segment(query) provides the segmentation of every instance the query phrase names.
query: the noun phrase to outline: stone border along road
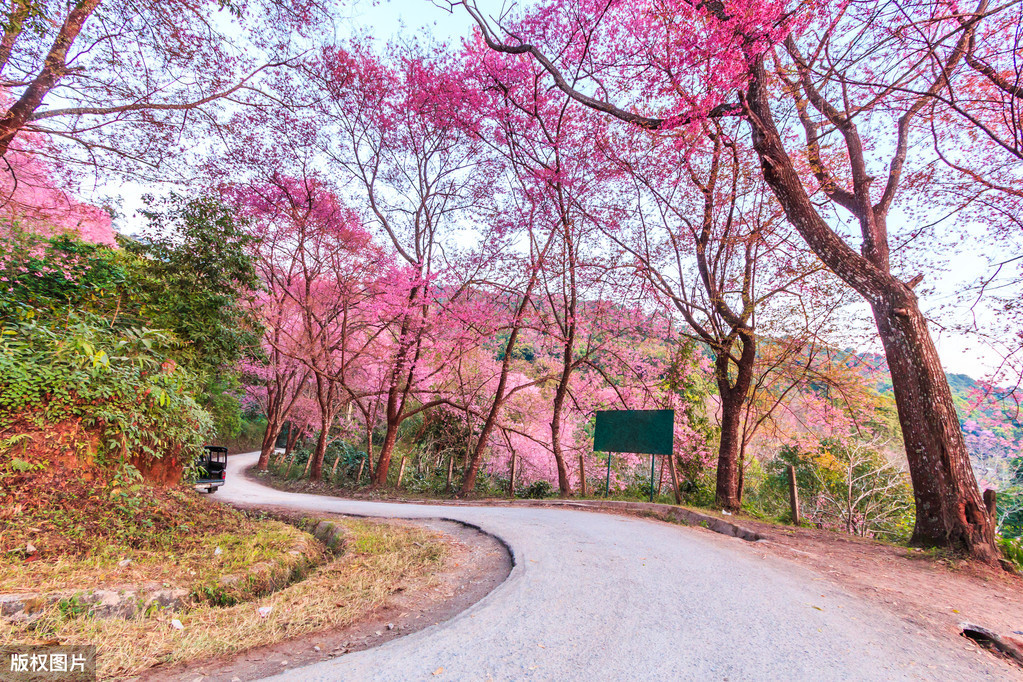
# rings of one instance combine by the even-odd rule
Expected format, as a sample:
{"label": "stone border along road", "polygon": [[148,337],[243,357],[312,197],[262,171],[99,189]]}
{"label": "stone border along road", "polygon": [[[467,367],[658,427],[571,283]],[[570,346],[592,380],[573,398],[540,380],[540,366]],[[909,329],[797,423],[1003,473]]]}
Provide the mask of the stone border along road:
{"label": "stone border along road", "polygon": [[273,680],[623,680],[888,680],[915,679],[968,680],[1020,678],[1020,670],[989,655],[968,650],[966,640],[936,638],[891,613],[848,594],[822,576],[786,561],[756,553],[756,545],[696,528],[618,515],[562,508],[454,506],[367,502],[273,490],[244,477],[243,470],[255,462],[256,453],[229,457],[227,483],[216,496],[224,501],[361,516],[411,519],[440,518],[476,526],[500,539],[511,551],[514,565],[508,579],[484,598],[450,620],[376,647],[289,671]]}

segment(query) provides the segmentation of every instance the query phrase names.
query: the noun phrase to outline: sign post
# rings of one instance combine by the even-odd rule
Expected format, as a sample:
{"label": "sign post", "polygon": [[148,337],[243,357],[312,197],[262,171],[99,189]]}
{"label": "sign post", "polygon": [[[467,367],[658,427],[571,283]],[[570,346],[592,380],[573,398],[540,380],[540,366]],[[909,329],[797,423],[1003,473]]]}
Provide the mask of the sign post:
{"label": "sign post", "polygon": [[607,475],[605,493],[605,497],[609,497],[609,490],[611,467],[611,453],[607,451]]}
{"label": "sign post", "polygon": [[605,496],[609,496],[611,461],[611,453],[615,452],[624,453],[651,454],[651,477],[650,498],[653,502],[655,471],[655,455],[673,455],[674,417],[674,410],[620,410],[618,411],[597,411],[596,416],[596,424],[593,448],[595,452],[607,452],[608,462]]}
{"label": "sign post", "polygon": [[655,455],[651,455],[651,466],[650,489],[650,502],[653,502],[654,494],[655,470]]}

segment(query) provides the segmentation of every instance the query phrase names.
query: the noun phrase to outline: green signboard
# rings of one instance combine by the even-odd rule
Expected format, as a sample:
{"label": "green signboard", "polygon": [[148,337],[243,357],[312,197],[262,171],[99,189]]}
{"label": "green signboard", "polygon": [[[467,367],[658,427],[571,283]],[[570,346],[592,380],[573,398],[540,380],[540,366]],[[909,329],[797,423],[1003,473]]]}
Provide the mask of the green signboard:
{"label": "green signboard", "polygon": [[596,452],[611,452],[662,455],[670,455],[673,451],[673,438],[674,410],[640,410],[600,411],[596,412],[596,424],[593,450]]}
{"label": "green signboard", "polygon": [[[654,501],[655,455],[673,455],[674,410],[657,410],[597,411],[594,444],[594,452],[647,454],[651,454],[651,469],[650,500]],[[609,495],[611,475],[611,455],[608,454],[605,496]]]}

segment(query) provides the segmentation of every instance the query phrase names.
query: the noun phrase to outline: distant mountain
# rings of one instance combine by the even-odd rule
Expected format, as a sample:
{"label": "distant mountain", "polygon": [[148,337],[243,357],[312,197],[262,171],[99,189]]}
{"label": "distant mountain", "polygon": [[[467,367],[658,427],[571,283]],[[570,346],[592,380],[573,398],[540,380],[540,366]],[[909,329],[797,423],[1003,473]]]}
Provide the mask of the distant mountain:
{"label": "distant mountain", "polygon": [[[978,477],[996,481],[998,464],[1007,458],[1023,456],[1023,396],[1018,391],[990,385],[962,373],[946,373],[961,425]],[[859,371],[880,395],[894,396],[886,359],[877,353],[859,353],[847,348],[846,365]]]}

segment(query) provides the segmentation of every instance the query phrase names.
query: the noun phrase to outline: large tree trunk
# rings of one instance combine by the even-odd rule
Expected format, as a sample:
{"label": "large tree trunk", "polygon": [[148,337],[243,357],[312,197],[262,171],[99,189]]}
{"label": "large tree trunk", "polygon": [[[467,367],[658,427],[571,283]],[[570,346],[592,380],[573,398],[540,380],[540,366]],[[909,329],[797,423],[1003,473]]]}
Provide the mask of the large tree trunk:
{"label": "large tree trunk", "polygon": [[315,375],[317,398],[320,415],[320,432],[311,462],[310,475],[311,480],[320,481],[322,474],[322,468],[325,451],[329,438],[329,433],[334,423],[335,418],[339,411],[339,407],[336,403],[336,386],[334,381],[318,371]]}
{"label": "large tree trunk", "polygon": [[554,411],[554,416],[551,425],[552,445],[552,449],[556,463],[558,474],[559,489],[561,496],[565,497],[571,494],[571,487],[563,451],[560,441],[561,433],[561,406],[556,399]]}
{"label": "large tree trunk", "polygon": [[317,440],[317,444],[313,454],[309,474],[310,480],[316,481],[320,481],[322,477],[322,472],[323,462],[327,445],[328,437],[329,424],[322,426]]}
{"label": "large tree trunk", "polygon": [[385,485],[394,448],[396,444],[399,422],[394,420],[388,419],[386,434],[379,454],[377,467],[373,479],[374,485],[381,486]]}
{"label": "large tree trunk", "polygon": [[768,79],[763,57],[752,58],[752,77],[746,102],[752,133],[753,145],[761,161],[763,175],[788,217],[815,254],[834,272],[871,304],[889,366],[915,494],[917,520],[913,539],[920,544],[960,548],[985,561],[994,562],[998,556],[990,520],[974,477],[947,381],[914,292],[891,274],[887,262],[888,245],[883,213],[879,215],[869,198],[869,179],[862,181],[857,189],[858,209],[864,237],[863,254],[855,252],[823,219],[812,202],[775,126],[766,87]]}
{"label": "large tree trunk", "polygon": [[914,490],[916,518],[912,542],[930,546],[958,546],[985,560],[995,560],[994,531],[978,488],[947,381],[925,320],[912,294],[894,296],[895,301],[880,301],[872,306],[888,362]]}
{"label": "large tree trunk", "polygon": [[565,346],[563,356],[564,365],[553,403],[553,413],[551,425],[552,449],[557,468],[560,494],[564,497],[572,493],[567,468],[561,443],[561,425],[564,402],[567,395],[568,385],[571,373],[572,348],[575,344],[570,340]]}
{"label": "large tree trunk", "polygon": [[[715,500],[717,505],[726,510],[738,511],[741,505],[743,477],[741,455],[744,451],[742,444],[742,425],[745,406],[749,396],[756,358],[756,338],[747,332],[739,332],[742,349],[738,359],[733,359],[734,343],[719,349],[715,349],[715,376],[721,401],[721,429],[718,454]],[[734,364],[734,373],[730,371]]]}
{"label": "large tree trunk", "polygon": [[720,390],[722,411],[720,439],[718,453],[715,501],[718,506],[729,511],[737,511],[741,503],[739,486],[741,465],[738,460],[739,446],[741,435],[742,400],[736,400],[731,389]]}
{"label": "large tree trunk", "polygon": [[260,457],[257,464],[257,468],[262,471],[266,470],[269,463],[270,456],[274,450],[274,446],[281,430],[281,425],[276,425],[272,422],[268,421],[262,440],[261,445]]}

